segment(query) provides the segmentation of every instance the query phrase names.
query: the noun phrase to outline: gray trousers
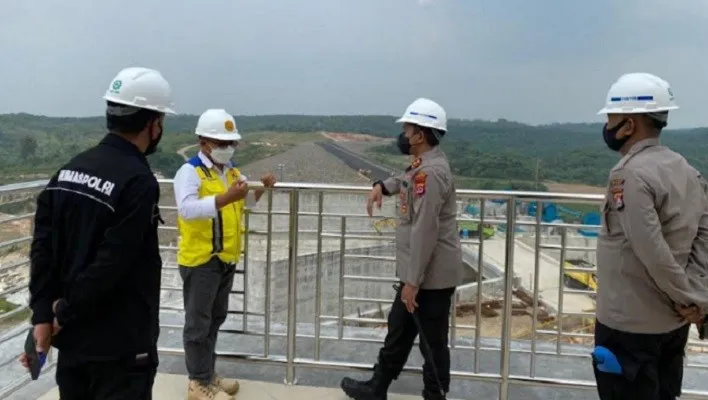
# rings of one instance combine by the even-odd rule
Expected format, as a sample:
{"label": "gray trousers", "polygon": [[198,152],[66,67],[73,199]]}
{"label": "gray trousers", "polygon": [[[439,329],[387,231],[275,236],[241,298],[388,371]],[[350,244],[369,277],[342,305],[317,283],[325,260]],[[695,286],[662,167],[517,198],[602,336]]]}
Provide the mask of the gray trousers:
{"label": "gray trousers", "polygon": [[229,293],[232,289],[236,265],[223,263],[219,258],[213,257],[210,261],[199,267],[186,267],[180,266],[180,274],[183,280],[183,292],[185,315],[185,321],[183,335],[186,365],[190,380],[197,380],[203,383],[207,383],[211,381],[214,375],[216,356],[215,352],[218,330],[227,317],[229,302]]}

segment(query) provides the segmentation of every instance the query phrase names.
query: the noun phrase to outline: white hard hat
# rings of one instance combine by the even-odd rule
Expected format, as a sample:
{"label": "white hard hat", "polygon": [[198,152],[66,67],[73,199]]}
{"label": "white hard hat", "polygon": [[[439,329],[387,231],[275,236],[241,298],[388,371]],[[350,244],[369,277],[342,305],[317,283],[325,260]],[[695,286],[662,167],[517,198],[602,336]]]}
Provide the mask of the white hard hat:
{"label": "white hard hat", "polygon": [[168,114],[174,114],[170,85],[157,70],[139,67],[130,67],[122,70],[118,74],[112,81],[103,98],[106,100],[114,103],[146,109]]}
{"label": "white hard hat", "polygon": [[195,132],[196,135],[223,141],[237,141],[241,139],[241,137],[236,126],[234,118],[223,109],[208,109],[199,118]]}
{"label": "white hard hat", "polygon": [[442,107],[434,101],[424,98],[419,98],[409,105],[402,117],[397,120],[398,123],[409,123],[438,130],[447,131],[446,123],[447,123],[446,113]]}
{"label": "white hard hat", "polygon": [[666,112],[680,108],[676,104],[673,93],[668,82],[654,75],[646,73],[630,73],[621,76],[610,88],[607,95],[605,107],[598,112],[598,114],[627,114],[646,113]]}

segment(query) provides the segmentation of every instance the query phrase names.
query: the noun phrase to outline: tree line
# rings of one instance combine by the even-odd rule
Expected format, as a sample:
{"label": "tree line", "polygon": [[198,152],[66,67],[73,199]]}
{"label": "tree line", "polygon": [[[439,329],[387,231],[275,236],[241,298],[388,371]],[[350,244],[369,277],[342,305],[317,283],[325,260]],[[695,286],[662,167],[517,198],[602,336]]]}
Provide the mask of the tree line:
{"label": "tree line", "polygon": [[[502,119],[494,121],[452,119],[448,123],[448,131],[442,145],[449,157],[455,173],[463,177],[486,180],[534,181],[537,175],[540,180],[601,185],[605,183],[608,172],[620,157],[605,147],[601,135],[602,125],[597,123],[530,125]],[[98,142],[105,133],[105,121],[103,117],[74,118],[60,118],[20,114],[0,115],[0,167],[9,174],[18,174],[53,170],[79,152]],[[238,129],[243,132],[260,132],[264,131],[305,133],[321,131],[359,133],[391,138],[400,134],[400,126],[394,123],[396,117],[383,115],[341,116],[266,115],[262,116],[236,116]],[[165,118],[165,135],[159,152],[148,158],[155,169],[169,176],[183,163],[183,159],[175,153],[179,147],[196,142],[192,133],[199,116],[181,115]],[[668,129],[662,133],[662,142],[683,155],[700,171],[708,174],[708,128]],[[384,146],[374,150],[379,154],[398,154],[394,146]],[[249,146],[254,159],[265,155],[265,151],[257,146]]]}

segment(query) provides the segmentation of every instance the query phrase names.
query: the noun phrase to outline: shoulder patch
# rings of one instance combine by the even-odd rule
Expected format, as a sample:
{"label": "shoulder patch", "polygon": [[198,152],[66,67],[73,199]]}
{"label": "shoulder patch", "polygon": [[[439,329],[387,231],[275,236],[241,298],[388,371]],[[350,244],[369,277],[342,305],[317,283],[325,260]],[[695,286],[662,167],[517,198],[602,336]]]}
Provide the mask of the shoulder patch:
{"label": "shoulder patch", "polygon": [[422,160],[419,158],[415,158],[412,164],[411,165],[413,169],[420,167]]}
{"label": "shoulder patch", "polygon": [[414,176],[413,181],[416,195],[421,196],[426,193],[426,187],[427,175],[424,171],[420,171]]}

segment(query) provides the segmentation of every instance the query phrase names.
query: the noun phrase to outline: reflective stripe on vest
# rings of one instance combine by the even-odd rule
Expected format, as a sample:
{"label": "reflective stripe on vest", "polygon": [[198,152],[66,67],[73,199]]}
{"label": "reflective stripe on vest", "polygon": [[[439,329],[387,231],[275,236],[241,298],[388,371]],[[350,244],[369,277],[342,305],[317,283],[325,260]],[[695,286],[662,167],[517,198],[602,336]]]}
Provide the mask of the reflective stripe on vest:
{"label": "reflective stripe on vest", "polygon": [[[237,263],[240,257],[243,233],[242,218],[246,202],[242,200],[225,206],[219,210],[216,217],[211,219],[194,219],[188,220],[178,217],[178,224],[180,235],[178,254],[178,264],[187,267],[196,267],[206,264],[214,255],[226,263]],[[240,172],[235,168],[231,168],[226,172],[226,184],[219,173],[206,167],[197,156],[187,162],[193,165],[201,181],[198,194],[199,198],[214,196],[224,193],[231,184],[240,178]]]}

